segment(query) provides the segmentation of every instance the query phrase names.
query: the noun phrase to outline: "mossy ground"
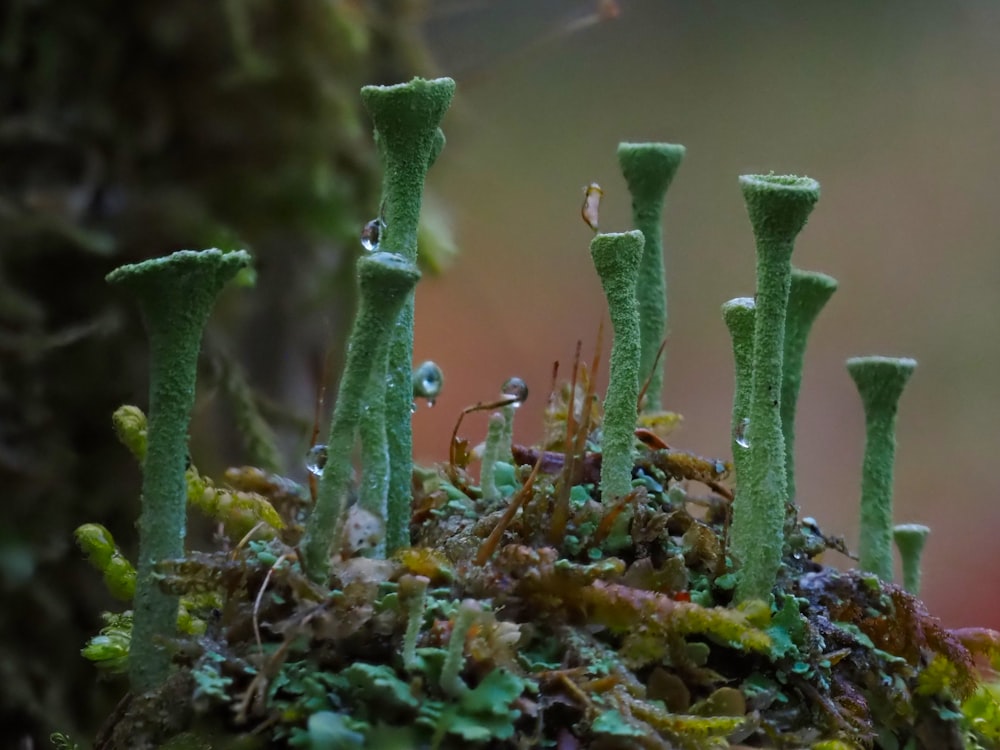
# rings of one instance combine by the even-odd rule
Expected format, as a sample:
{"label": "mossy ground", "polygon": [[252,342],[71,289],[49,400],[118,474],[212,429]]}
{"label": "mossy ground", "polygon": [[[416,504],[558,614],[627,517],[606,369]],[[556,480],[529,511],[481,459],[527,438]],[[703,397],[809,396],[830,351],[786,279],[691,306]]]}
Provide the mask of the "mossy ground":
{"label": "mossy ground", "polygon": [[[296,548],[309,502],[308,489],[256,470],[231,470],[226,497],[212,512],[228,524],[217,549],[161,565],[161,585],[183,596],[188,632],[169,644],[178,671],[159,693],[142,698],[126,697],[97,740],[96,748],[174,747],[449,748],[689,748],[764,747],[997,748],[998,714],[995,696],[980,684],[974,657],[997,657],[1000,647],[991,631],[945,629],[915,597],[870,575],[840,571],[816,561],[826,550],[845,548],[788,507],[785,553],[774,607],[761,602],[732,606],[734,574],[726,543],[731,499],[727,463],[668,448],[650,430],[641,430],[632,493],[615,507],[598,502],[600,414],[583,372],[576,386],[559,389],[546,413],[546,445],[513,447],[514,463],[497,466],[498,500],[486,501],[470,474],[468,444],[456,437],[450,462],[414,473],[413,546],[384,561],[364,556],[381,527],[354,505],[329,586],[313,584],[299,568]],[[282,519],[251,511],[264,498]]]}

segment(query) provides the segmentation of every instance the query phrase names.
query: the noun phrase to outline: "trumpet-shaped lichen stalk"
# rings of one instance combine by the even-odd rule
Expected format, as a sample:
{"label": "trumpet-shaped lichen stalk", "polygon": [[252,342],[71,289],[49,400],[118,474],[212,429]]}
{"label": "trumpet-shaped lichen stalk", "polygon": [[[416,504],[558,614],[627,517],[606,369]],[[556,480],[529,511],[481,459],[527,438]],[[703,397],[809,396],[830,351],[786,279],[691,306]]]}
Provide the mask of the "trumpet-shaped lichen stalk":
{"label": "trumpet-shaped lichen stalk", "polygon": [[895,449],[896,445],[895,428],[899,400],[903,390],[916,366],[914,359],[869,356],[847,359],[847,369],[857,387],[865,413],[866,439],[862,475],[859,563],[862,570],[874,573],[885,581],[892,581],[892,501]]}
{"label": "trumpet-shaped lichen stalk", "polygon": [[662,342],[667,332],[667,295],[662,242],[662,212],[666,193],[685,154],[684,146],[662,143],[620,143],[618,149],[619,163],[632,198],[633,224],[644,236],[644,249],[637,284],[636,293],[639,307],[641,350],[639,371],[641,380],[649,379],[642,411],[652,412],[661,410],[664,364],[663,357],[654,365]]}
{"label": "trumpet-shaped lichen stalk", "polygon": [[468,687],[460,676],[465,662],[465,644],[470,628],[480,617],[482,613],[481,605],[475,600],[467,599],[462,601],[455,616],[444,663],[442,667],[440,678],[440,686],[445,693],[456,698],[460,697],[468,691]]}
{"label": "trumpet-shaped lichen stalk", "polygon": [[643,253],[643,234],[636,230],[617,234],[598,234],[592,241],[590,247],[592,258],[606,296],[614,335],[609,368],[609,383],[604,404],[601,480],[602,501],[609,505],[630,492],[635,441],[636,409],[639,389],[640,365],[640,327],[636,291],[636,284]]}
{"label": "trumpet-shaped lichen stalk", "polygon": [[[360,426],[367,388],[379,365],[379,353],[384,351],[395,330],[400,310],[410,296],[421,275],[413,263],[397,254],[378,252],[360,258],[357,265],[359,281],[359,307],[349,340],[344,371],[339,386],[327,441],[327,458],[319,484],[315,506],[306,526],[305,536],[302,544],[305,570],[312,579],[322,582],[328,576],[331,550],[340,540],[346,508],[346,495],[351,474],[351,456],[356,433]],[[391,510],[391,503],[388,509],[369,509],[385,518]],[[407,382],[408,405],[412,391],[409,376]]]}
{"label": "trumpet-shaped lichen stalk", "polygon": [[926,541],[930,531],[929,527],[918,524],[904,524],[893,527],[893,537],[900,554],[904,589],[915,596],[919,595],[921,584],[921,558]]}
{"label": "trumpet-shaped lichen stalk", "polygon": [[803,369],[804,356],[809,333],[816,318],[837,288],[837,281],[826,274],[793,268],[792,271],[784,334],[782,376],[780,403],[782,427],[785,446],[785,466],[788,495],[794,502],[796,496],[794,468],[795,416]]}
{"label": "trumpet-shaped lichen stalk", "polygon": [[[384,170],[382,209],[383,228],[380,233],[380,249],[399,254],[411,263],[416,263],[418,226],[424,183],[427,171],[443,147],[445,141],[438,125],[450,104],[455,88],[454,80],[443,78],[429,81],[417,78],[406,84],[382,87],[370,86],[362,88],[362,99],[372,118]],[[409,544],[409,522],[412,497],[412,411],[413,303],[412,294],[405,300],[389,346],[388,363],[384,401],[390,466],[388,492],[389,511],[386,520],[386,549],[390,553]]]}
{"label": "trumpet-shaped lichen stalk", "polygon": [[150,343],[150,393],[147,444],[143,465],[142,508],[139,521],[139,544],[133,628],[129,659],[129,674],[133,692],[140,693],[153,689],[167,677],[171,659],[161,640],[175,634],[179,597],[162,592],[155,581],[154,568],[158,562],[183,555],[186,526],[186,491],[187,431],[194,402],[197,362],[203,329],[216,298],[226,282],[251,261],[246,252],[224,253],[216,249],[201,252],[181,251],[167,257],[120,267],[108,275],[107,282],[128,288],[139,300]]}
{"label": "trumpet-shaped lichen stalk", "polygon": [[787,492],[780,408],[784,328],[791,276],[791,258],[796,237],[805,224],[819,196],[819,184],[812,179],[792,176],[741,176],[740,182],[755,238],[757,287],[753,353],[753,373],[746,434],[749,445],[744,461],[744,474],[733,509],[732,548],[741,568],[735,596],[738,601],[769,598],[781,561]]}
{"label": "trumpet-shaped lichen stalk", "polygon": [[755,303],[752,298],[743,297],[733,299],[725,303],[722,308],[723,318],[731,336],[735,368],[735,382],[731,424],[732,450],[737,481],[737,490],[741,486],[744,470],[743,465],[748,447],[747,439],[748,415],[752,384],[753,348],[755,309]]}

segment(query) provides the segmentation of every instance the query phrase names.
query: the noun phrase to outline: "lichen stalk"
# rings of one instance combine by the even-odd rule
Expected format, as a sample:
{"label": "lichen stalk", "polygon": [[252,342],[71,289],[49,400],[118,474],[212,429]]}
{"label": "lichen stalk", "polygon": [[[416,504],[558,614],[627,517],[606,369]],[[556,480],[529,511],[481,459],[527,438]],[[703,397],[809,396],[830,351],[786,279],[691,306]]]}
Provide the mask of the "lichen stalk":
{"label": "lichen stalk", "polygon": [[731,422],[732,452],[736,474],[737,492],[741,485],[744,471],[744,463],[747,452],[745,436],[745,421],[748,417],[752,386],[753,366],[753,349],[755,310],[754,298],[741,297],[730,300],[722,306],[723,318],[731,337],[735,366],[734,393]]}
{"label": "lichen stalk", "polygon": [[150,343],[150,391],[147,442],[143,465],[142,507],[139,520],[139,543],[133,627],[129,658],[129,679],[134,693],[145,693],[161,684],[169,674],[170,656],[162,642],[176,633],[178,597],[162,592],[154,579],[157,562],[183,556],[186,527],[186,491],[187,431],[194,402],[198,356],[204,327],[219,291],[241,269],[249,265],[250,257],[244,252],[224,253],[218,250],[182,251],[160,258],[118,268],[107,275],[107,282],[125,287],[138,298]]}
{"label": "lichen stalk", "polygon": [[900,554],[903,583],[904,589],[915,596],[919,595],[921,586],[921,561],[923,550],[930,532],[929,527],[918,524],[903,524],[894,526],[893,537]]}
{"label": "lichen stalk", "polygon": [[464,666],[465,656],[465,642],[471,627],[482,614],[482,607],[476,600],[467,599],[462,601],[455,615],[446,655],[440,677],[440,686],[445,693],[453,697],[458,698],[468,691],[468,687],[460,676]]}
{"label": "lichen stalk", "polygon": [[513,448],[513,430],[516,411],[516,407],[512,405],[506,405],[501,410],[504,420],[503,433],[500,444],[500,452],[498,460],[514,465]]}
{"label": "lichen stalk", "polygon": [[796,237],[805,224],[819,196],[819,183],[806,177],[749,175],[739,178],[755,239],[757,288],[753,354],[753,372],[748,417],[747,438],[749,445],[744,461],[743,481],[734,504],[731,536],[733,553],[740,565],[736,600],[769,599],[781,563],[785,507],[788,499],[784,463],[784,446],[780,414],[780,396],[785,319],[791,276],[791,258]]}
{"label": "lichen stalk", "polygon": [[407,575],[402,577],[399,582],[399,595],[404,601],[407,612],[407,623],[401,651],[404,668],[409,671],[414,671],[418,664],[416,649],[418,637],[421,629],[426,608],[427,592],[430,582],[428,577],[420,575]]}
{"label": "lichen stalk", "polygon": [[480,486],[483,499],[489,501],[499,499],[499,494],[495,474],[496,465],[501,456],[503,449],[503,441],[505,430],[505,421],[503,413],[497,412],[490,416],[488,423],[488,431],[483,453],[481,467]]}
{"label": "lichen stalk", "polygon": [[895,430],[899,399],[916,366],[914,359],[870,356],[847,359],[847,368],[858,390],[865,413],[866,437],[862,474],[859,562],[861,569],[875,574],[885,581],[892,581],[892,531],[893,521],[892,502],[895,449],[896,445]]}
{"label": "lichen stalk", "polygon": [[[450,78],[431,80],[416,78],[409,83],[391,86],[369,86],[362,89],[362,100],[372,118],[385,174],[382,199],[382,218],[385,224],[380,236],[380,247],[415,264],[417,256],[417,232],[425,178],[428,169],[443,147],[444,139],[439,124],[451,101],[456,86]],[[384,402],[389,455],[388,515],[386,519],[386,549],[390,553],[409,544],[409,521],[412,498],[412,433],[411,416],[412,394],[411,384],[413,349],[413,294],[404,301],[389,348]]]}
{"label": "lichen stalk", "polygon": [[636,406],[640,384],[640,319],[636,295],[636,284],[643,253],[643,233],[635,231],[615,234],[599,234],[590,242],[591,255],[605,293],[614,334],[609,370],[609,383],[605,399],[602,446],[601,487],[602,501],[606,504],[614,503],[630,492],[635,440]]}
{"label": "lichen stalk", "polygon": [[788,495],[794,501],[797,496],[794,469],[795,421],[798,396],[802,379],[804,356],[808,337],[814,322],[837,288],[837,281],[824,273],[793,268],[784,330],[782,377],[780,403],[782,429],[785,446],[785,466]]}
{"label": "lichen stalk", "polygon": [[[399,313],[421,276],[413,263],[395,254],[379,252],[359,258],[357,270],[359,279],[359,310],[350,336],[344,371],[339,386],[326,445],[328,457],[318,487],[316,502],[308,521],[302,545],[304,566],[308,576],[322,582],[328,577],[331,551],[340,539],[346,507],[346,494],[351,473],[351,455],[365,402],[366,389],[377,365],[379,351],[385,347],[396,328]],[[407,396],[411,393],[408,375]],[[387,512],[391,514],[391,502]]]}
{"label": "lichen stalk", "polygon": [[646,413],[661,410],[664,367],[664,356],[656,363],[660,346],[667,333],[668,314],[667,307],[667,290],[662,241],[662,212],[666,193],[685,154],[685,148],[680,145],[661,143],[620,143],[618,147],[619,164],[631,194],[633,224],[644,236],[644,247],[636,291],[639,308],[641,349],[639,370],[641,381],[649,380],[642,408]]}

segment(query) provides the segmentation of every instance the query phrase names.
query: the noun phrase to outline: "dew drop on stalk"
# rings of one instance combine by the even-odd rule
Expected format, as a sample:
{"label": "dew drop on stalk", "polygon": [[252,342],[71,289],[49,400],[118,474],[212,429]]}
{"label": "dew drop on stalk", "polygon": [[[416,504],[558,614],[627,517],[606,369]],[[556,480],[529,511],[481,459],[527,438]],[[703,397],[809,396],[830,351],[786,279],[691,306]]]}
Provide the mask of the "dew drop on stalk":
{"label": "dew drop on stalk", "polygon": [[378,252],[380,236],[383,225],[381,218],[375,218],[365,224],[361,233],[361,243],[364,249],[369,252]]}
{"label": "dew drop on stalk", "polygon": [[429,408],[434,406],[443,386],[443,371],[434,361],[425,361],[414,370],[412,378],[414,398],[423,398]]}
{"label": "dew drop on stalk", "polygon": [[520,406],[528,397],[528,387],[523,379],[515,376],[505,381],[501,388],[501,397],[505,399],[515,399],[510,405],[516,408]]}
{"label": "dew drop on stalk", "polygon": [[743,448],[750,448],[749,433],[749,428],[750,422],[749,418],[743,418],[735,430],[734,439],[737,445]]}
{"label": "dew drop on stalk", "polygon": [[322,476],[327,459],[327,446],[324,444],[316,444],[309,449],[306,458],[306,467],[309,472],[315,476]]}

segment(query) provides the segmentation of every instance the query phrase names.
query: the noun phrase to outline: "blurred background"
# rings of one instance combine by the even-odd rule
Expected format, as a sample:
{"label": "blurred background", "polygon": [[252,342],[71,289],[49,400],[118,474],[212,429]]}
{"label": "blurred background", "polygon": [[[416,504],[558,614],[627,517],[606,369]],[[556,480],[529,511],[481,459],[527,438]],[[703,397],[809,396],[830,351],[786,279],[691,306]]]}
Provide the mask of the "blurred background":
{"label": "blurred background", "polygon": [[[920,364],[901,402],[896,471],[896,517],[933,527],[924,562],[924,597],[946,626],[999,625],[1000,476],[991,470],[1000,430],[997,327],[1000,320],[1000,146],[1000,7],[989,0],[812,3],[642,0],[383,0],[220,3],[106,0],[59,14],[50,0],[17,0],[0,14],[0,218],[0,477],[9,500],[0,531],[0,692],[1,746],[57,729],[90,731],[121,687],[91,692],[94,670],[76,656],[84,638],[99,627],[99,611],[115,607],[71,544],[72,528],[99,519],[133,552],[139,472],[111,435],[109,413],[121,402],[145,403],[145,344],[134,305],[105,289],[102,276],[115,265],[188,247],[248,245],[257,257],[257,289],[226,294],[208,331],[191,455],[207,474],[255,459],[233,436],[234,415],[247,391],[280,440],[282,469],[303,479],[318,386],[334,381],[353,302],[352,267],[361,226],[378,211],[379,172],[357,88],[422,75],[452,75],[459,89],[444,125],[449,144],[430,174],[425,248],[439,259],[453,243],[460,250],[441,276],[428,271],[417,292],[416,357],[441,364],[447,384],[435,407],[414,413],[418,461],[441,461],[460,408],[495,396],[506,377],[520,375],[532,389],[515,425],[519,442],[536,440],[553,360],[568,373],[577,339],[588,359],[606,306],[587,251],[591,233],[578,216],[584,184],[603,186],[602,230],[630,229],[629,198],[614,155],[619,140],[681,142],[689,150],[668,195],[665,222],[670,328],[663,402],[686,418],[670,443],[707,456],[728,458],[732,376],[730,344],[719,310],[724,300],[754,293],[754,246],[736,178],[751,171],[806,174],[820,180],[823,195],[797,245],[795,265],[830,273],[841,285],[813,329],[799,404],[797,466],[802,511],[855,547],[863,431],[862,411],[843,360],[861,354],[913,356]],[[462,430],[475,443],[485,434],[485,416],[472,415]]]}

